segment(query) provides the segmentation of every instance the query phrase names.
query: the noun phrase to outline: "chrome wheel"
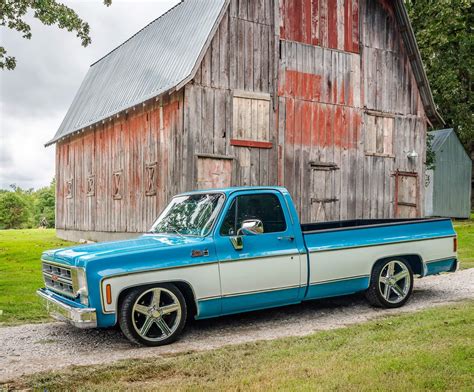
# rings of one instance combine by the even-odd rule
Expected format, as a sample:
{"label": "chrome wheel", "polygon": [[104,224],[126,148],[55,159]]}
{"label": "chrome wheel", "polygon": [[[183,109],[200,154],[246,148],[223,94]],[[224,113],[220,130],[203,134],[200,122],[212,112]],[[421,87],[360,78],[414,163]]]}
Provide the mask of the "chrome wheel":
{"label": "chrome wheel", "polygon": [[379,281],[378,287],[381,295],[388,302],[392,304],[396,304],[401,302],[409,295],[411,287],[411,276],[407,267],[402,261],[392,260],[385,265],[380,272],[378,281]]}
{"label": "chrome wheel", "polygon": [[153,288],[143,292],[137,299],[134,304],[132,310],[132,323],[135,330],[140,337],[151,342],[158,342],[167,339],[176,331],[180,324],[182,317],[182,311],[180,303],[176,295],[171,291],[163,287]]}

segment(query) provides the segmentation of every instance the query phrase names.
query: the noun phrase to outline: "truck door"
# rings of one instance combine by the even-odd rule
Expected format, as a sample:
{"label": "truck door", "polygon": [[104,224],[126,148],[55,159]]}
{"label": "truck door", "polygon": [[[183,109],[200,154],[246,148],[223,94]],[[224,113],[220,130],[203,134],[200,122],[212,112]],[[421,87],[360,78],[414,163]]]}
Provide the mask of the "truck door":
{"label": "truck door", "polygon": [[[279,192],[268,190],[240,192],[229,200],[228,207],[220,221],[216,234],[216,246],[219,260],[223,313],[229,313],[250,310],[299,302],[301,266],[306,260],[304,256],[300,258],[296,243],[292,225],[288,224],[290,217],[282,196]],[[263,232],[259,234],[246,233],[241,231],[242,223],[249,220],[260,221],[263,226]]]}

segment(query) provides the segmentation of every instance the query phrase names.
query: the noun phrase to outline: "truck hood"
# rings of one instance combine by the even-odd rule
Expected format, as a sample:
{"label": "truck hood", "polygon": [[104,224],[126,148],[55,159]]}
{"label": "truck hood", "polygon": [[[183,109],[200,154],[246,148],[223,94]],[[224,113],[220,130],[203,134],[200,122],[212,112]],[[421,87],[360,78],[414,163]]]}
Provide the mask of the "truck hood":
{"label": "truck hood", "polygon": [[[74,246],[70,247],[46,251],[42,254],[42,259],[68,265],[80,267],[85,267],[93,261],[108,260],[137,259],[141,259],[145,258],[150,261],[160,259],[163,252],[167,254],[171,251],[176,255],[177,253],[191,257],[191,250],[195,248],[199,249],[204,248],[209,241],[204,238],[174,235],[159,235],[147,234],[135,239],[126,240]],[[189,248],[189,252],[185,251]]]}

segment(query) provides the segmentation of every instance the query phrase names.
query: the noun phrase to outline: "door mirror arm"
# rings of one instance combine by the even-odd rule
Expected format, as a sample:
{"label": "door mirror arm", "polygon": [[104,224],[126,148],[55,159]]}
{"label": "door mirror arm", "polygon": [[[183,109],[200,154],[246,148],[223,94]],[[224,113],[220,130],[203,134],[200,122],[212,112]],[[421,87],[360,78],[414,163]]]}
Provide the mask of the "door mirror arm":
{"label": "door mirror arm", "polygon": [[242,224],[241,228],[237,230],[237,235],[256,235],[264,233],[264,229],[262,221],[258,219],[250,219],[242,222]]}
{"label": "door mirror arm", "polygon": [[252,219],[250,220],[246,220],[242,222],[242,226],[238,230],[236,236],[232,236],[229,238],[235,250],[243,250],[243,236],[248,235],[254,235],[263,234],[264,230],[262,221],[257,219]]}

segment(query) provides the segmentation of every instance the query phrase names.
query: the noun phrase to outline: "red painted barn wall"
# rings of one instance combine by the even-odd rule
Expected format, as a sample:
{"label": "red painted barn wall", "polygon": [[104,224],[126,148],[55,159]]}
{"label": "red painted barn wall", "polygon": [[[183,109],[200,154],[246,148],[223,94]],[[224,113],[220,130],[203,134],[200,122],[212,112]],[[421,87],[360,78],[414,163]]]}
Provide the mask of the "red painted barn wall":
{"label": "red painted barn wall", "polygon": [[[104,124],[57,144],[57,219],[56,226],[58,230],[85,231],[83,238],[94,237],[93,232],[143,232],[149,229],[151,225],[170,197],[181,190],[180,175],[183,142],[182,138],[183,94],[178,92],[160,107],[160,102],[154,102]],[[67,195],[66,186],[68,181],[73,181],[72,194]],[[92,177],[94,182],[93,192],[87,192],[88,182]],[[150,178],[149,170],[154,171],[154,176]]]}
{"label": "red painted barn wall", "polygon": [[[279,97],[278,120],[282,153],[280,164],[281,181],[292,193],[303,222],[340,219],[393,217],[396,207],[394,174],[397,170],[417,174],[420,189],[424,171],[423,158],[425,147],[426,119],[415,79],[410,67],[390,2],[374,0],[300,0],[296,1],[280,0],[280,65],[278,91]],[[388,151],[375,152],[367,150],[366,139],[373,131],[378,117],[385,128],[388,123],[393,132],[383,129],[383,148]],[[420,153],[420,160],[409,161],[406,154],[413,149]],[[421,213],[414,210],[407,213],[411,216]],[[422,205],[422,194],[417,205]]]}
{"label": "red painted barn wall", "polygon": [[280,36],[282,39],[294,41],[312,45],[318,45],[330,48],[359,53],[359,0],[280,0]]}

